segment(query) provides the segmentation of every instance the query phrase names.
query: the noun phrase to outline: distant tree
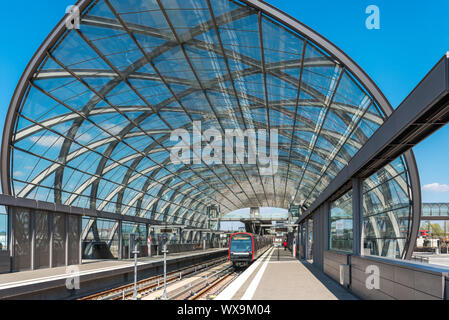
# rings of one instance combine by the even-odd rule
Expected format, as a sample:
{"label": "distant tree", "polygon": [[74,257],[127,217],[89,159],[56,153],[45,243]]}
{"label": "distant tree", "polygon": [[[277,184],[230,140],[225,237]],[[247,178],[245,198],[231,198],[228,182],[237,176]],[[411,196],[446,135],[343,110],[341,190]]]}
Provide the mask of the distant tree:
{"label": "distant tree", "polygon": [[438,223],[436,223],[431,225],[432,231],[432,235],[438,237],[444,237],[445,235],[444,229],[443,231],[441,227]]}

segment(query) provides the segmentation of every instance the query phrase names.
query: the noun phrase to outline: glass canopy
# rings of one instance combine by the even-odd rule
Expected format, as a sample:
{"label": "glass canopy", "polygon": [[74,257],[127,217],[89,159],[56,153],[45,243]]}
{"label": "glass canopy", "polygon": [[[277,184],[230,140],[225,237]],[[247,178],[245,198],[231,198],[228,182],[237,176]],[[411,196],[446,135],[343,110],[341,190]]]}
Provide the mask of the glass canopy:
{"label": "glass canopy", "polygon": [[[155,219],[199,227],[204,226],[207,206],[218,205],[222,214],[241,208],[254,207],[289,208],[291,203],[308,207],[314,201],[384,121],[385,113],[364,85],[358,81],[350,69],[311,39],[243,2],[226,0],[97,0],[88,2],[81,12],[80,29],[65,30],[47,49],[44,59],[29,82],[25,93],[17,108],[15,127],[9,148],[11,168],[10,191],[14,196]],[[228,129],[256,129],[277,130],[279,139],[279,167],[275,175],[261,175],[259,164],[177,164],[170,161],[170,151],[174,144],[169,138],[175,129],[192,130],[193,121],[201,121],[203,130],[216,129],[223,133]],[[404,169],[389,165],[385,171],[399,181],[396,185],[409,198],[409,184]],[[367,192],[378,184],[374,175],[366,184]]]}

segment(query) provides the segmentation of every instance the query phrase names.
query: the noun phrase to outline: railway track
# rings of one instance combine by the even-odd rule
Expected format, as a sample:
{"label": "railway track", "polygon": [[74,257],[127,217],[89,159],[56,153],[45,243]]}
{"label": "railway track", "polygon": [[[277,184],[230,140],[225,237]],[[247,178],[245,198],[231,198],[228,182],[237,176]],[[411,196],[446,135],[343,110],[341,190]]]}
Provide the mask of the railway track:
{"label": "railway track", "polygon": [[234,272],[234,267],[228,262],[201,274],[197,278],[181,287],[176,290],[173,290],[169,295],[169,300],[190,300],[200,292],[214,285],[219,281],[223,279],[228,277],[228,275]]}
{"label": "railway track", "polygon": [[[226,263],[227,258],[219,258],[207,262],[198,264],[167,273],[167,285],[168,285],[181,280],[186,277],[192,276],[201,272],[204,272],[221,264]],[[124,300],[132,298],[134,293],[134,284],[132,283],[107,290],[84,297],[83,297],[78,300]],[[163,285],[163,274],[160,275],[141,280],[137,282],[137,293],[143,296],[160,289]]]}
{"label": "railway track", "polygon": [[234,270],[219,278],[214,282],[204,288],[200,290],[186,300],[212,300],[222,291],[233,281],[239,276],[241,272],[238,272]]}

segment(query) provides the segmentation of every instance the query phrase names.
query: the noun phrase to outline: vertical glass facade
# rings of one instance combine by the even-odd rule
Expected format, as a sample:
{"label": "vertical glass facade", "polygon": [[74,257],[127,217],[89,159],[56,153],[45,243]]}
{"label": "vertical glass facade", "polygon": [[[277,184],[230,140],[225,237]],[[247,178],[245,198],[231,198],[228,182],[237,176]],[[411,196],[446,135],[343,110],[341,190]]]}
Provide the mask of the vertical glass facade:
{"label": "vertical glass facade", "polygon": [[423,203],[422,206],[422,216],[425,217],[438,217],[440,216],[445,217],[449,216],[449,204],[447,203]]}
{"label": "vertical glass facade", "polygon": [[305,257],[309,260],[313,260],[313,219],[308,219],[307,221],[308,225],[308,229],[307,242],[308,242],[307,249],[307,257]]}
{"label": "vertical glass facade", "polygon": [[332,250],[351,252],[353,251],[353,222],[352,199],[352,189],[335,201],[331,203],[329,218],[329,249]]}
{"label": "vertical glass facade", "polygon": [[412,212],[412,207],[410,199],[410,188],[406,168],[401,158],[398,158],[364,181],[363,187],[364,225],[364,254],[388,257],[393,258],[402,258],[404,254]]}
{"label": "vertical glass facade", "polygon": [[8,249],[8,216],[5,212],[4,207],[0,207],[4,209],[0,212],[0,251],[7,251]]}
{"label": "vertical glass facade", "polygon": [[127,234],[135,234],[137,235],[136,239],[137,239],[141,242],[146,241],[146,227],[144,224],[125,222],[123,222],[122,227],[122,231],[124,235]]}
{"label": "vertical glass facade", "polygon": [[87,259],[94,258],[118,258],[118,232],[117,234],[118,224],[115,220],[101,219],[83,218],[82,227],[87,234],[84,235],[83,244],[83,258]]}
{"label": "vertical glass facade", "polygon": [[147,256],[146,230],[146,225],[144,224],[135,223],[123,222],[122,226],[123,240],[123,258],[127,258],[132,257],[132,252],[135,248],[130,248],[130,235],[132,234],[136,235],[134,239],[139,243],[139,252],[140,252],[138,256]]}

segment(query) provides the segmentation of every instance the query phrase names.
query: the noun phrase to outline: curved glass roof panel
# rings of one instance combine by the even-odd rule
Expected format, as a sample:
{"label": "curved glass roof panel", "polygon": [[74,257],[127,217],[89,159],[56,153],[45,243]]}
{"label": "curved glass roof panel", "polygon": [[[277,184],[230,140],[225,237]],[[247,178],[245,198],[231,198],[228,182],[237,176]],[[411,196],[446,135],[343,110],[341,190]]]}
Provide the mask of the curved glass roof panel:
{"label": "curved glass roof panel", "polygon": [[[243,3],[229,0],[149,0],[144,1],[92,0],[81,13],[81,29],[66,30],[48,50],[45,58],[31,79],[17,114],[15,129],[10,147],[12,160],[11,191],[15,196],[194,225],[204,220],[207,205],[219,205],[222,213],[249,207],[273,207],[288,208],[291,203],[310,205],[384,121],[384,113],[367,89],[357,81],[350,69],[307,37]],[[169,156],[176,143],[170,136],[176,130],[193,131],[196,123],[201,123],[203,136],[210,129],[224,136],[228,130],[266,130],[269,138],[276,131],[278,143],[278,167],[275,175],[263,175],[261,163],[231,162],[175,164]],[[386,170],[397,180],[403,170],[392,165]],[[237,155],[247,158],[248,153],[232,149]],[[198,156],[198,150],[191,149],[190,160]],[[374,176],[366,181],[373,186],[378,178]],[[245,138],[245,151],[249,143]],[[403,202],[395,198],[394,203]]]}

